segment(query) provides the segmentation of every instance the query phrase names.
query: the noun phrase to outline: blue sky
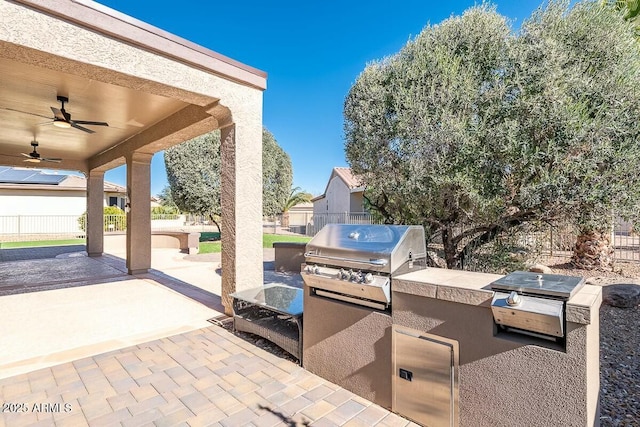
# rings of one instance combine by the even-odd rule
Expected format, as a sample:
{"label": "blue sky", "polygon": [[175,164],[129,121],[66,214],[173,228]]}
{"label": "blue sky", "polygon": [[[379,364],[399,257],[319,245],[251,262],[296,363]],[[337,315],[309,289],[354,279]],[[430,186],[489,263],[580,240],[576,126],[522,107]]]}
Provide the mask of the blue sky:
{"label": "blue sky", "polygon": [[[458,15],[478,2],[470,1],[359,1],[271,1],[219,2],[184,0],[179,2],[157,1],[99,0],[102,4],[268,73],[267,89],[264,93],[263,123],[274,135],[280,145],[291,157],[294,173],[294,184],[316,196],[323,192],[333,166],[348,166],[344,153],[343,122],[342,111],[345,95],[367,63],[395,53],[411,38],[415,37],[428,23],[436,24],[453,15]],[[512,19],[514,29],[540,5],[541,0],[504,0],[495,2],[500,13]],[[152,194],[158,194],[167,184],[163,156],[159,152],[152,160]],[[125,167],[106,172],[105,180],[123,185],[126,183]]]}

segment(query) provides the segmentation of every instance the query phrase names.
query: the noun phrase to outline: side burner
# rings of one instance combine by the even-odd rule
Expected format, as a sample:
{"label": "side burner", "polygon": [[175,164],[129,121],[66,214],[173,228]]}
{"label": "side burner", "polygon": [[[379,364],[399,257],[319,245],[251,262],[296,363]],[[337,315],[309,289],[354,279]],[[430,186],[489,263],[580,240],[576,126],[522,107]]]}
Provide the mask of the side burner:
{"label": "side burner", "polygon": [[531,272],[517,271],[491,283],[491,289],[495,291],[491,306],[495,324],[502,329],[525,334],[539,334],[543,337],[564,340],[566,332],[566,302],[585,285],[585,278],[552,274],[542,274]]}
{"label": "side burner", "polygon": [[493,290],[514,291],[525,294],[544,296],[568,300],[584,286],[585,280],[583,277],[569,276],[553,274],[543,274],[531,272],[520,271],[516,271],[492,283],[491,287]]}

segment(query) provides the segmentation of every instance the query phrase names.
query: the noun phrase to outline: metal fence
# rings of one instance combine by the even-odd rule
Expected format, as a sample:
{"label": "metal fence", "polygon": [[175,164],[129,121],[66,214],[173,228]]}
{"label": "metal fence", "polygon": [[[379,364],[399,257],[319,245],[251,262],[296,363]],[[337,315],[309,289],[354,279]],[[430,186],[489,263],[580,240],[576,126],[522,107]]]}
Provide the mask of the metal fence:
{"label": "metal fence", "polygon": [[[502,233],[488,246],[480,246],[473,251],[481,257],[486,257],[498,244],[504,252],[509,252],[514,256],[526,254],[527,259],[545,264],[558,262],[558,258],[568,260],[573,255],[579,233],[578,229],[569,223],[529,223],[520,227],[511,229]],[[615,222],[610,234],[610,239],[614,252],[613,257],[614,261],[631,262],[640,262],[640,237],[633,232],[633,227],[627,223]],[[435,234],[428,245],[438,254],[442,249],[442,243],[440,234]],[[454,231],[454,235],[458,235],[469,227],[462,227]],[[473,235],[461,243],[471,242]]]}
{"label": "metal fence", "polygon": [[[559,257],[570,258],[573,252],[578,234],[578,230],[570,224],[555,224],[540,228],[533,232],[525,234],[523,238],[533,242],[538,249],[541,259]],[[634,233],[633,228],[629,223],[617,220],[614,223],[610,238],[614,251],[614,259],[618,261],[625,261],[640,262],[640,237]]]}
{"label": "metal fence", "polygon": [[378,223],[368,212],[351,212],[331,213],[315,214],[307,212],[290,212],[274,216],[263,218],[263,229],[265,233],[280,234],[294,234],[310,236],[314,236],[318,232],[327,224],[335,223],[342,224],[373,224]]}
{"label": "metal fence", "polygon": [[[86,220],[86,215],[40,215],[36,216],[28,215],[14,215],[10,216],[0,216],[0,242],[31,241],[64,239],[85,238]],[[151,230],[201,231],[218,231],[216,226],[208,219],[202,216],[170,214],[151,214]],[[126,213],[118,215],[104,215],[104,233],[126,232]]]}
{"label": "metal fence", "polygon": [[[85,238],[85,216],[63,215],[14,215],[12,216],[0,216],[0,242],[26,241],[79,238]],[[316,214],[305,212],[290,212],[263,219],[263,229],[265,233],[314,236],[321,228],[330,223],[357,224],[372,224],[379,223],[367,212],[351,212]],[[543,260],[556,257],[564,257],[568,258],[572,255],[578,232],[569,224],[544,224],[528,228],[520,232],[517,237],[524,248],[532,248],[539,259]],[[183,214],[166,215],[153,214],[151,218],[151,230],[178,231],[213,232],[219,231],[216,224],[206,216]],[[640,236],[634,233],[632,224],[617,219],[611,234],[616,260],[640,262]],[[122,232],[126,230],[126,214],[121,215],[104,215],[104,232]]]}

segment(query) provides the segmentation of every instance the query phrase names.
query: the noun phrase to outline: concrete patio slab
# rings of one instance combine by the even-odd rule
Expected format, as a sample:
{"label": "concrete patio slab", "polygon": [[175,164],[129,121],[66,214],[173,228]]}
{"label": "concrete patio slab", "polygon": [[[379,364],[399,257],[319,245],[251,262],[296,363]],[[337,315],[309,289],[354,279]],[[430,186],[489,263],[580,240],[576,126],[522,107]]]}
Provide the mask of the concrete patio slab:
{"label": "concrete patio slab", "polygon": [[33,288],[41,289],[48,285],[70,283],[87,279],[89,271],[91,280],[98,280],[119,277],[123,277],[123,272],[109,265],[88,257],[69,257],[63,261],[56,259],[44,259],[24,260],[0,263],[0,295]]}
{"label": "concrete patio slab", "polygon": [[[0,262],[4,262],[24,260],[43,259],[55,258],[58,255],[70,253],[85,252],[85,245],[66,245],[62,246],[40,247],[35,250],[32,248],[6,248],[0,249]],[[0,241],[0,248],[2,248],[2,244]]]}
{"label": "concrete patio slab", "polygon": [[207,319],[217,316],[219,312],[167,288],[154,280],[130,278],[99,284],[4,296],[0,300],[0,378],[114,349],[176,333],[201,328],[209,324]]}
{"label": "concrete patio slab", "polygon": [[[77,247],[56,248],[31,248],[12,252],[12,257],[20,260],[0,262],[0,378],[6,377],[147,341],[157,338],[201,328],[211,324],[206,321],[221,315],[224,311],[220,297],[221,287],[220,254],[186,255],[174,249],[153,249],[152,270],[148,273],[136,276],[127,275],[124,254],[118,251],[95,258],[86,257],[86,252],[69,252]],[[265,271],[266,283],[283,283],[302,287],[301,276]],[[272,265],[273,250],[266,249],[265,254],[265,265]],[[43,254],[56,258],[41,259]],[[24,259],[33,255],[33,260]]]}

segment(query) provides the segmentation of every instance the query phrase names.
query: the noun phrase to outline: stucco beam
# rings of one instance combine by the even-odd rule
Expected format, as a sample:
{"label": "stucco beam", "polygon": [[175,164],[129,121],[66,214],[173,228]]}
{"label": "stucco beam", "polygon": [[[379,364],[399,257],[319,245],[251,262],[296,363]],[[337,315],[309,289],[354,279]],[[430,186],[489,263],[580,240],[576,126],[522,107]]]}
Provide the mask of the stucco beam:
{"label": "stucco beam", "polygon": [[190,105],[162,120],[153,126],[128,139],[124,142],[90,158],[88,163],[91,170],[99,170],[124,164],[124,159],[128,152],[142,152],[152,154],[188,140],[220,127],[216,118],[208,114],[207,110],[215,109],[215,105],[204,108],[194,105]]}
{"label": "stucco beam", "polygon": [[198,45],[126,15],[92,1],[78,0],[71,1],[45,0],[15,0],[15,2],[48,15],[113,39],[168,58],[228,79],[263,90],[266,88],[266,73]]}
{"label": "stucco beam", "polygon": [[207,113],[214,117],[218,123],[218,128],[224,128],[230,126],[233,122],[233,121],[230,109],[218,103],[216,103],[206,108]]}
{"label": "stucco beam", "polygon": [[5,58],[25,64],[54,71],[61,72],[108,84],[112,84],[130,89],[142,91],[180,100],[189,104],[206,105],[212,102],[212,97],[204,95],[158,82],[123,73],[115,70],[93,64],[89,66],[83,62],[33,48],[0,40],[0,58]]}

